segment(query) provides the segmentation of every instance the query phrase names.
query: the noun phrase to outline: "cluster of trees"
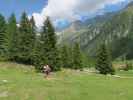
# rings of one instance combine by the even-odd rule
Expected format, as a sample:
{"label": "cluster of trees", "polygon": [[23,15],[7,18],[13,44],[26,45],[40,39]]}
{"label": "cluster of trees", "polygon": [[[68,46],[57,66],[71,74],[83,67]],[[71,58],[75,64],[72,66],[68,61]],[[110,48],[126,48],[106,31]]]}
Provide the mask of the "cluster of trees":
{"label": "cluster of trees", "polygon": [[76,42],[72,47],[64,46],[66,45],[61,46],[58,44],[57,43],[57,39],[55,31],[49,18],[50,17],[47,17],[42,27],[40,32],[36,31],[36,27],[34,19],[34,17],[33,17],[30,19],[28,18],[26,13],[24,12],[21,17],[19,24],[17,23],[16,18],[14,14],[12,14],[8,20],[7,22],[4,17],[0,13],[0,60],[7,60],[16,62],[21,63],[35,65],[35,68],[39,71],[41,71],[44,64],[46,64],[50,65],[53,71],[61,70],[60,69],[60,67],[70,68],[79,69],[82,67],[82,61],[80,47]]}
{"label": "cluster of trees", "polygon": [[[85,62],[88,62],[88,57],[83,54],[80,49],[80,44],[76,43],[71,46],[61,44],[57,44],[57,39],[55,31],[49,17],[46,18],[40,32],[37,32],[35,22],[33,17],[30,19],[28,18],[26,13],[24,12],[21,17],[19,24],[17,23],[16,18],[14,14],[12,14],[8,20],[7,22],[4,17],[0,13],[0,60],[4,60],[13,61],[15,62],[27,64],[34,65],[37,70],[38,71],[42,71],[44,63],[50,65],[53,71],[59,71],[61,67],[68,68],[77,69],[81,69],[84,67],[86,67]],[[106,45],[102,45],[99,47],[101,47],[98,51],[97,61],[96,68],[102,74],[114,74],[114,70],[112,66],[110,57]]]}
{"label": "cluster of trees", "polygon": [[83,63],[83,60],[85,60],[83,57],[82,53],[80,49],[80,45],[77,43],[76,43],[71,47],[67,45],[63,45],[61,48],[62,48],[61,51],[61,56],[62,62],[61,63],[62,67],[66,68],[79,69],[83,69],[81,68],[85,67]]}

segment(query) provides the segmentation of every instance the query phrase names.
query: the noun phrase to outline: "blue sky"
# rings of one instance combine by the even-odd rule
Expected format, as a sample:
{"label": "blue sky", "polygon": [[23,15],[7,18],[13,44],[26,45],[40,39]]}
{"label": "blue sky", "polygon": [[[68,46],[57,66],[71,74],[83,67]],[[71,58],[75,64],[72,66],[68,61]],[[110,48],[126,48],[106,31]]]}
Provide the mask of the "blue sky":
{"label": "blue sky", "polygon": [[0,0],[0,13],[2,13],[7,19],[10,15],[10,14],[14,12],[16,15],[17,19],[19,19],[21,15],[22,12],[25,11],[27,12],[28,16],[32,16],[33,15],[36,21],[36,25],[39,26],[41,26],[43,21],[43,19],[44,21],[46,16],[50,16],[51,19],[55,25],[59,25],[64,26],[76,20],[83,20],[90,17],[94,16],[98,14],[103,14],[106,12],[110,12],[119,10],[125,6],[129,1],[133,1],[133,0]]}
{"label": "blue sky", "polygon": [[24,11],[25,11],[30,15],[34,12],[40,12],[45,5],[47,5],[47,0],[0,0],[0,13],[1,13],[6,17],[10,16],[10,14],[14,12],[17,16],[17,18],[20,17],[21,13]]}

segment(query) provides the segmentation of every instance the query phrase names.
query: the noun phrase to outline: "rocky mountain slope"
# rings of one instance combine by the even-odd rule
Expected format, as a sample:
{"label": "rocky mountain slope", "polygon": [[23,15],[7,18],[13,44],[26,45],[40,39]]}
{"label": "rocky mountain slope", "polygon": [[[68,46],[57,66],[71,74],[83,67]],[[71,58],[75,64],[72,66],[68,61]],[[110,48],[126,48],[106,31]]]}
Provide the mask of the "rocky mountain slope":
{"label": "rocky mountain slope", "polygon": [[79,42],[83,51],[87,52],[90,56],[94,56],[96,52],[97,48],[102,41],[104,41],[108,44],[111,49],[113,54],[113,58],[124,57],[126,56],[128,59],[133,58],[133,51],[132,53],[133,47],[133,2],[130,3],[130,4],[120,11],[116,13],[109,13],[102,16],[98,16],[92,19],[86,20],[88,21],[82,22],[78,21],[73,23],[72,24],[69,28],[65,29],[60,36],[60,41],[63,41],[61,42],[71,44],[75,42]]}

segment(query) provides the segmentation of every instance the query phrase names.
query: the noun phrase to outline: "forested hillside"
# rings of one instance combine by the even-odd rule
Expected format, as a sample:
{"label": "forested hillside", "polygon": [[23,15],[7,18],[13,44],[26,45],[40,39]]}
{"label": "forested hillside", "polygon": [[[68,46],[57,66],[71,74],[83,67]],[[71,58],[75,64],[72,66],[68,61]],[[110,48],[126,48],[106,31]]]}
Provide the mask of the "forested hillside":
{"label": "forested hillside", "polygon": [[[80,43],[82,50],[86,52],[91,56],[95,56],[96,51],[99,44],[103,41],[105,41],[111,49],[113,54],[113,58],[117,58],[122,57],[122,58],[126,57],[129,59],[133,58],[133,52],[132,54],[133,44],[133,3],[131,2],[130,4],[123,9],[117,12],[103,15],[104,16],[98,16],[95,18],[90,20],[92,20],[93,21],[88,20],[84,22],[84,24],[79,24],[80,28],[77,31],[75,26],[75,28],[72,28],[75,29],[74,31],[72,30],[71,25],[67,30],[63,31],[63,35],[62,33],[61,38],[65,43],[72,43],[76,41],[77,41]],[[85,24],[85,26],[83,25]]]}
{"label": "forested hillside", "polygon": [[87,59],[88,60],[87,56],[83,56],[86,58],[82,58],[82,55],[79,44],[77,43],[75,43],[75,45],[71,47],[64,45],[63,46],[58,44],[57,35],[50,19],[51,18],[47,16],[45,21],[44,22],[43,26],[42,26],[40,31],[37,30],[36,24],[33,16],[30,18],[28,18],[28,16],[26,12],[23,12],[21,16],[20,21],[17,21],[16,16],[17,15],[13,14],[6,20],[4,16],[1,13],[0,16],[0,61],[8,61],[15,62],[23,64],[32,65],[34,65],[36,70],[40,72],[44,71],[43,70],[43,66],[45,65],[49,65],[53,72],[54,71],[59,71],[61,67],[77,69],[81,69],[83,67],[83,63],[85,65],[83,62]]}

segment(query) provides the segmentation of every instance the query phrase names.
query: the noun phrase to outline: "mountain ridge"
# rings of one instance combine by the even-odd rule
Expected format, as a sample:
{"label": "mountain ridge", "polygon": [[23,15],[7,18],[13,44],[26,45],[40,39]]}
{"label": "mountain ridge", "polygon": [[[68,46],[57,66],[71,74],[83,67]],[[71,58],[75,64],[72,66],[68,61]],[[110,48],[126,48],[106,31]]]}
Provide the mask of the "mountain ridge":
{"label": "mountain ridge", "polygon": [[[77,31],[76,27],[74,31],[68,30],[70,31],[64,31],[61,38],[64,43],[72,44],[70,43],[78,42],[81,46],[82,50],[86,52],[87,54],[91,56],[95,56],[96,50],[97,49],[100,42],[105,41],[107,42],[110,47],[112,51],[113,57],[116,58],[120,57],[124,55],[128,56],[128,58],[130,58],[129,55],[132,55],[133,58],[133,54],[131,52],[133,45],[130,43],[133,42],[132,38],[128,39],[130,36],[131,38],[133,34],[130,33],[133,33],[132,29],[133,25],[132,20],[133,22],[133,1],[126,6],[126,7],[121,10],[117,12],[108,14],[106,15],[100,16],[101,18],[102,19],[98,20],[99,16],[91,20],[93,22],[91,23],[86,21],[86,23],[82,23],[77,25],[79,28]],[[125,47],[122,48],[122,43],[125,44]],[[122,41],[122,39],[124,39],[124,43],[120,41]],[[120,48],[118,49],[117,47],[119,44]],[[84,24],[86,25],[83,25]]]}

